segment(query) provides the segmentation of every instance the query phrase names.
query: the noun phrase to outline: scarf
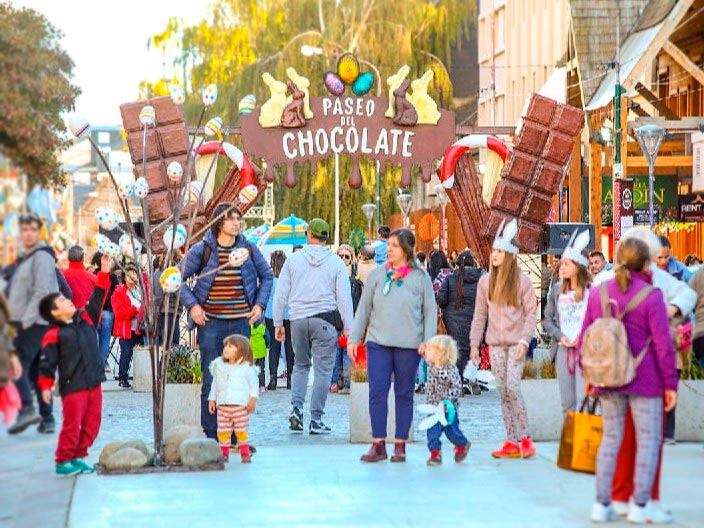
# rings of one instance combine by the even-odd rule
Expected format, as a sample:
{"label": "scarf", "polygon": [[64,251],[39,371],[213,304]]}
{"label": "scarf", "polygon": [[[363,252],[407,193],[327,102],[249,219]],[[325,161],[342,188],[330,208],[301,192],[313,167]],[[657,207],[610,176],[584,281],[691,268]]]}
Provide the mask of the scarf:
{"label": "scarf", "polygon": [[402,286],[403,280],[412,270],[412,266],[408,265],[403,266],[395,270],[391,266],[390,264],[387,264],[386,279],[382,291],[383,295],[387,295],[390,291],[392,283],[396,282],[397,286]]}

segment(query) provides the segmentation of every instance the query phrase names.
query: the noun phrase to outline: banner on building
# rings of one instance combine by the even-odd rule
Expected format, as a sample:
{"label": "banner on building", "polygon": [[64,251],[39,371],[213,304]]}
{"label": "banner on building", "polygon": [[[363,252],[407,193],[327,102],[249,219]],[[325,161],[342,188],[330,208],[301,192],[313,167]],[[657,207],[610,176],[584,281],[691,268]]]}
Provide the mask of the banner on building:
{"label": "banner on building", "polygon": [[[666,221],[676,221],[679,217],[678,190],[678,180],[676,175],[655,176],[654,189],[654,206],[656,210],[656,218]],[[649,188],[647,175],[629,175],[629,179],[633,179],[633,193],[634,209],[643,211],[646,216],[649,204]],[[612,178],[604,175],[602,186],[602,201],[603,205],[602,220],[602,225],[612,225],[613,217],[613,208],[614,202],[613,197]],[[635,224],[639,223],[635,217]]]}
{"label": "banner on building", "polygon": [[704,133],[700,132],[696,132],[691,135],[693,159],[692,174],[692,190],[694,193],[704,191]]}
{"label": "banner on building", "polygon": [[635,205],[633,187],[634,189],[634,180],[619,178],[614,181],[614,196],[616,200],[613,210],[613,229],[614,241],[618,241],[634,224],[634,215]]}
{"label": "banner on building", "polygon": [[704,222],[704,192],[699,193],[691,193],[686,195],[682,195],[679,197],[680,219],[685,222]]}

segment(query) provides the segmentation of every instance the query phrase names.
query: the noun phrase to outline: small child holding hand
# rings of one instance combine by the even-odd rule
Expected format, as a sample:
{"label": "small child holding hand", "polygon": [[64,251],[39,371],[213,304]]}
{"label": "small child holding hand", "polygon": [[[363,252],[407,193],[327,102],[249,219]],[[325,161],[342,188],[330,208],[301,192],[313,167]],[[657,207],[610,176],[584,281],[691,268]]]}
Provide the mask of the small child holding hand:
{"label": "small child holding hand", "polygon": [[255,412],[257,398],[259,394],[257,372],[249,339],[236,333],[224,339],[222,356],[214,360],[209,366],[213,379],[209,395],[209,411],[212,415],[217,412],[217,436],[225,462],[229,459],[231,435],[234,431],[237,441],[242,464],[251,462],[251,451],[248,442],[248,415]]}

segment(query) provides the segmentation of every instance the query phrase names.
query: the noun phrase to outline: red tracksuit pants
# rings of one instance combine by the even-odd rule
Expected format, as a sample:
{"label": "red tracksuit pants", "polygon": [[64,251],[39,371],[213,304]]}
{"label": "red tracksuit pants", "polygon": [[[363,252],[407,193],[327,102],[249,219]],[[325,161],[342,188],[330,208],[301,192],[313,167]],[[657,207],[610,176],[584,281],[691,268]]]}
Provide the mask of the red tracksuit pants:
{"label": "red tracksuit pants", "polygon": [[[630,409],[629,407],[626,414],[625,429],[622,444],[619,453],[612,488],[612,501],[628,502],[633,494],[634,488],[634,479],[636,451],[637,449],[635,428]],[[661,443],[660,450],[660,454],[651,492],[651,496],[652,500],[659,500],[661,470],[663,447]],[[666,419],[663,415],[663,428]]]}
{"label": "red tracksuit pants", "polygon": [[55,460],[58,464],[78,458],[83,458],[87,456],[88,448],[92,445],[98,434],[101,422],[102,406],[102,390],[100,385],[92,388],[75,392],[62,397],[63,422],[59,436],[57,449],[55,453]]}

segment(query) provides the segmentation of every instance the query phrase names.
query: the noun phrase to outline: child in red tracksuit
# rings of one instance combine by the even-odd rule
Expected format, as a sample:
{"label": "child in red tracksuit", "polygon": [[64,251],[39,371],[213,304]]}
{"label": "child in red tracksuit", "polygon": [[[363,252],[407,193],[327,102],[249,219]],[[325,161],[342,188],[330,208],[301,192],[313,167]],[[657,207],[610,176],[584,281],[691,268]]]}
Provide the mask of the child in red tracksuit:
{"label": "child in red tracksuit", "polygon": [[72,301],[57,293],[47,295],[39,303],[39,314],[53,325],[47,332],[43,340],[39,368],[39,384],[44,402],[50,402],[55,379],[55,373],[58,366],[58,383],[62,401],[63,422],[55,455],[57,475],[72,475],[91,472],[95,469],[83,460],[98,434],[101,422],[102,402],[101,382],[105,381],[104,367],[99,348],[96,329],[110,285],[111,258],[105,254],[101,260],[101,269],[97,276],[96,285],[84,310],[77,310]]}

